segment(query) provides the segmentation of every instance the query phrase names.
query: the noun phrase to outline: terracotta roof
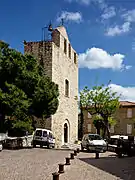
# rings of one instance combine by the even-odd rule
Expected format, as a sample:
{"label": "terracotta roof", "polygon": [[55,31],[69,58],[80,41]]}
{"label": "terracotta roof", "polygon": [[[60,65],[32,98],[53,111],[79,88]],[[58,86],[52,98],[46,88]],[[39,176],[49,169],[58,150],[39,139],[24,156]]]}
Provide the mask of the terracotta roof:
{"label": "terracotta roof", "polygon": [[120,106],[135,106],[135,102],[124,101],[120,101]]}

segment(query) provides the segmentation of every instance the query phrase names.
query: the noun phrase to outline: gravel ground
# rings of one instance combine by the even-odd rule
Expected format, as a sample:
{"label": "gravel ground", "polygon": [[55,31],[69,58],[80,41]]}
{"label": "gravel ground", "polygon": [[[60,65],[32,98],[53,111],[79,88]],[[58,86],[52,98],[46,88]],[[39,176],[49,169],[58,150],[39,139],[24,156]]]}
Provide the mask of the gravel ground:
{"label": "gravel ground", "polygon": [[[12,151],[5,150],[0,153],[0,180],[52,180],[52,173],[58,170],[58,163],[65,163],[65,157],[69,157],[70,151],[51,150],[45,149],[35,148],[37,149],[27,149]],[[120,159],[115,157],[113,153],[108,153],[108,152],[100,155],[100,159],[94,159],[94,154],[86,153],[79,153],[77,157],[73,160],[71,160],[71,165],[65,167],[65,173],[60,175],[60,180],[78,180],[76,179],[83,180],[121,180],[119,179],[128,180],[135,180],[135,157],[131,158],[124,158]]]}
{"label": "gravel ground", "polygon": [[58,164],[64,162],[66,157],[69,155],[70,151],[66,151],[52,150],[36,148],[35,149],[31,149],[15,150],[14,151],[10,150],[4,150],[1,152],[0,153],[0,180],[51,180],[52,178],[52,173],[56,171],[58,171]]}

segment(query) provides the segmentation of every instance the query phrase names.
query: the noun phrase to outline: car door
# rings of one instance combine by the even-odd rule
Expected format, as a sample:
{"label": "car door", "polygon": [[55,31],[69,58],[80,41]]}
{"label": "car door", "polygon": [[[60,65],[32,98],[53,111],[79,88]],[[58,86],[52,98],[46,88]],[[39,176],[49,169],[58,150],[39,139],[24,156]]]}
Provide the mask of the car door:
{"label": "car door", "polygon": [[87,145],[87,136],[85,135],[83,139],[83,143],[82,144],[85,149]]}
{"label": "car door", "polygon": [[47,142],[48,138],[47,130],[46,132],[44,129],[43,134],[43,141],[46,142]]}

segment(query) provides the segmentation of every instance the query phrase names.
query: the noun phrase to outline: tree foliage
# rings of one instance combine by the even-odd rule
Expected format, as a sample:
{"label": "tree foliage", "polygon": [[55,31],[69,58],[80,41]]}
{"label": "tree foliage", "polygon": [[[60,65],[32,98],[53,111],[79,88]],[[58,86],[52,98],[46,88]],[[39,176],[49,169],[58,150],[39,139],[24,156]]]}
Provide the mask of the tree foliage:
{"label": "tree foliage", "polygon": [[[97,129],[97,133],[100,134],[102,133],[99,131],[104,129],[104,124],[103,120],[105,120],[99,115],[94,115],[92,119],[93,119],[93,123],[96,129]],[[108,121],[109,127],[110,128],[116,124],[116,120],[112,117],[108,117]]]}
{"label": "tree foliage", "polygon": [[107,86],[102,85],[100,86],[95,86],[91,89],[90,89],[87,87],[84,88],[80,93],[80,100],[84,109],[85,109],[92,115],[97,115],[97,114],[101,116],[101,119],[103,119],[104,129],[104,133],[103,135],[104,137],[107,130],[107,135],[110,136],[109,127],[109,120],[119,107],[119,100],[120,96],[117,95],[117,93],[112,91],[110,86],[109,85]]}
{"label": "tree foliage", "polygon": [[48,117],[56,112],[59,103],[58,99],[59,93],[58,89],[58,85],[51,81],[50,77],[47,77],[45,71],[39,63],[33,56],[25,54],[25,55],[15,50],[10,48],[8,44],[0,40],[0,75],[1,79],[0,84],[0,105],[2,114],[5,116],[15,117],[12,119],[15,119],[13,127],[24,127],[29,130],[32,123],[31,120],[31,116],[35,116],[39,118]]}

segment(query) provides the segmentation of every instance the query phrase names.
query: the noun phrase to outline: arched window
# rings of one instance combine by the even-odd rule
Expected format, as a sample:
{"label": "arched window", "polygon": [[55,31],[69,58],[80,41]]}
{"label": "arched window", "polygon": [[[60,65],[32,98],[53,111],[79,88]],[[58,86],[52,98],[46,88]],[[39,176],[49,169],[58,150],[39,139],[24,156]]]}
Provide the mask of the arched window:
{"label": "arched window", "polygon": [[69,82],[66,78],[65,83],[65,96],[68,97],[69,97]]}

